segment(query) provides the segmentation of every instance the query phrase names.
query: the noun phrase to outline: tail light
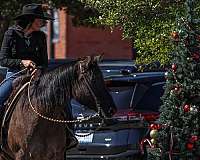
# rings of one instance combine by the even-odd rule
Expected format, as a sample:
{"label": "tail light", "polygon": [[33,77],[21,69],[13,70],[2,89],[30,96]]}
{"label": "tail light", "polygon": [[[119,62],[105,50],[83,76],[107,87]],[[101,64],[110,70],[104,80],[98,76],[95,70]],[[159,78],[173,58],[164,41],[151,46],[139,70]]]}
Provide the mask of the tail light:
{"label": "tail light", "polygon": [[104,81],[106,86],[108,87],[112,85],[112,81],[110,80],[106,80]]}
{"label": "tail light", "polygon": [[143,112],[127,111],[118,111],[120,112],[116,113],[114,117],[120,121],[127,121],[142,120],[147,121],[149,122],[154,121],[159,118],[159,113],[155,112]]}

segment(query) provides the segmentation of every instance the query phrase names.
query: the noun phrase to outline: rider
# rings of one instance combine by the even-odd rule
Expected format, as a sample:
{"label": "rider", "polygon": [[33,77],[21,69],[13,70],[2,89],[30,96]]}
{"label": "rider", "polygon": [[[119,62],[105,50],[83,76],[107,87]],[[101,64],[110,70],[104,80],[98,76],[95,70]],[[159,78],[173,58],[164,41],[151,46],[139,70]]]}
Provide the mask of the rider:
{"label": "rider", "polygon": [[[40,28],[44,26],[45,20],[53,20],[53,18],[43,12],[42,5],[33,4],[29,4],[24,6],[21,14],[14,18],[16,21],[16,25],[9,27],[7,31],[5,32],[0,52],[0,65],[7,68],[7,72],[6,77],[10,77],[10,76],[24,68],[30,68],[34,69],[36,66],[40,66],[47,67],[48,61],[47,49],[46,40],[46,36],[44,32],[40,31]],[[7,80],[1,85],[0,96],[0,108],[2,111],[3,104],[8,97],[12,89],[12,82],[19,74]]]}
{"label": "rider", "polygon": [[[9,96],[12,90],[12,83],[14,79],[20,75],[14,74],[25,68],[27,68],[34,72],[36,66],[47,67],[48,63],[47,45],[46,38],[46,34],[40,30],[46,25],[46,20],[54,20],[46,11],[43,5],[39,4],[28,4],[23,7],[21,14],[14,18],[17,23],[13,26],[9,27],[7,31],[5,32],[0,52],[0,66],[7,67],[7,71],[6,78],[13,76],[6,80],[0,87],[0,118],[2,118],[4,111],[4,103]],[[72,146],[77,144],[76,138],[72,136],[72,142]]]}

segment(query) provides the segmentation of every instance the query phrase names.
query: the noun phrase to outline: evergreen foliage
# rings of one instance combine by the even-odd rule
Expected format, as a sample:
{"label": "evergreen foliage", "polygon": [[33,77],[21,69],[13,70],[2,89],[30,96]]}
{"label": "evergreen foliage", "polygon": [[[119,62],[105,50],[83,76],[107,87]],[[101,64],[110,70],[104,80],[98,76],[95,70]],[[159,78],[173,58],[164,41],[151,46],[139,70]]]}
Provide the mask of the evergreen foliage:
{"label": "evergreen foliage", "polygon": [[167,64],[170,59],[170,53],[173,49],[169,38],[170,32],[174,29],[175,25],[175,8],[178,8],[180,11],[183,10],[183,0],[174,1],[168,0],[82,0],[85,4],[91,7],[96,9],[99,13],[100,17],[91,17],[86,21],[89,23],[96,24],[97,26],[106,25],[112,28],[118,26],[123,32],[123,38],[131,39],[132,45],[137,51],[137,63],[143,64],[150,63],[154,61],[159,61],[163,64]]}
{"label": "evergreen foliage", "polygon": [[[158,140],[157,147],[163,151],[160,154],[162,160],[197,160],[200,156],[200,118],[199,114],[200,110],[200,33],[198,30],[200,22],[196,13],[197,5],[198,1],[192,0],[187,0],[185,4],[186,4],[186,14],[183,18],[183,15],[177,17],[177,29],[174,33],[172,37],[175,43],[176,49],[173,53],[172,65],[171,69],[167,72],[166,77],[166,81],[165,92],[162,98],[163,100],[163,104],[161,107],[161,113],[159,118],[158,123],[162,125],[162,129],[159,130],[159,135]],[[149,150],[149,156],[155,155],[153,150]],[[180,12],[177,14],[180,15]]]}

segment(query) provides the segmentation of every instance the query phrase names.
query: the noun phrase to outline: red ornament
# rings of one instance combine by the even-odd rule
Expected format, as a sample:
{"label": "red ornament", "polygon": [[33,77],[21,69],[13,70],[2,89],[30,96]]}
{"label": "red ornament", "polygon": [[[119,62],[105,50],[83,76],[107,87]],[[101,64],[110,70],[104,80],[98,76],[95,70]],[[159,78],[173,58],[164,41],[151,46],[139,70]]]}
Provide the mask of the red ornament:
{"label": "red ornament", "polygon": [[159,124],[151,124],[149,128],[152,130],[159,130],[161,127],[161,125]]}
{"label": "red ornament", "polygon": [[196,35],[196,38],[199,42],[200,40],[200,35]]}
{"label": "red ornament", "polygon": [[200,58],[200,57],[199,53],[194,53],[192,56],[193,59],[195,60],[199,60]]}
{"label": "red ornament", "polygon": [[156,124],[151,124],[150,127],[151,130],[156,129],[156,127],[157,129]]}
{"label": "red ornament", "polygon": [[173,31],[172,33],[171,31],[171,37],[172,37],[174,41],[179,41],[179,33],[177,31]]}
{"label": "red ornament", "polygon": [[185,45],[185,46],[189,46],[190,43],[188,42],[190,42],[189,37],[186,37],[184,41]]}
{"label": "red ornament", "polygon": [[176,64],[172,64],[172,70],[175,72],[177,69],[177,65]]}
{"label": "red ornament", "polygon": [[190,110],[190,105],[186,104],[183,108],[184,112],[189,112]]}
{"label": "red ornament", "polygon": [[157,124],[157,128],[158,130],[161,129],[161,125],[159,124]]}
{"label": "red ornament", "polygon": [[182,90],[181,86],[178,86],[178,85],[174,88],[174,92],[177,94],[180,94]]}
{"label": "red ornament", "polygon": [[173,93],[179,94],[181,90],[180,87],[175,87],[174,90],[175,92]]}
{"label": "red ornament", "polygon": [[194,144],[189,142],[186,144],[186,148],[189,150],[192,150],[194,148]]}
{"label": "red ornament", "polygon": [[194,142],[198,141],[198,136],[194,135],[192,135],[190,139],[190,142],[194,143]]}
{"label": "red ornament", "polygon": [[179,91],[179,87],[175,87],[174,89],[175,91]]}

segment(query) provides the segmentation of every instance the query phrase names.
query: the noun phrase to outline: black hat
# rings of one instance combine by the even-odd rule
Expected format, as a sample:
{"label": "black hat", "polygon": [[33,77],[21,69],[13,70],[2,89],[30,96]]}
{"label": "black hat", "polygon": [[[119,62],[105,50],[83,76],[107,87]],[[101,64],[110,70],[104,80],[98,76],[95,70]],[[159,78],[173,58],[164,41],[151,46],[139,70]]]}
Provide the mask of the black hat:
{"label": "black hat", "polygon": [[47,20],[54,20],[54,18],[49,14],[45,11],[44,10],[41,4],[28,4],[24,6],[23,5],[22,13],[14,18],[14,20],[17,20],[23,18],[23,17],[32,16],[36,18]]}

